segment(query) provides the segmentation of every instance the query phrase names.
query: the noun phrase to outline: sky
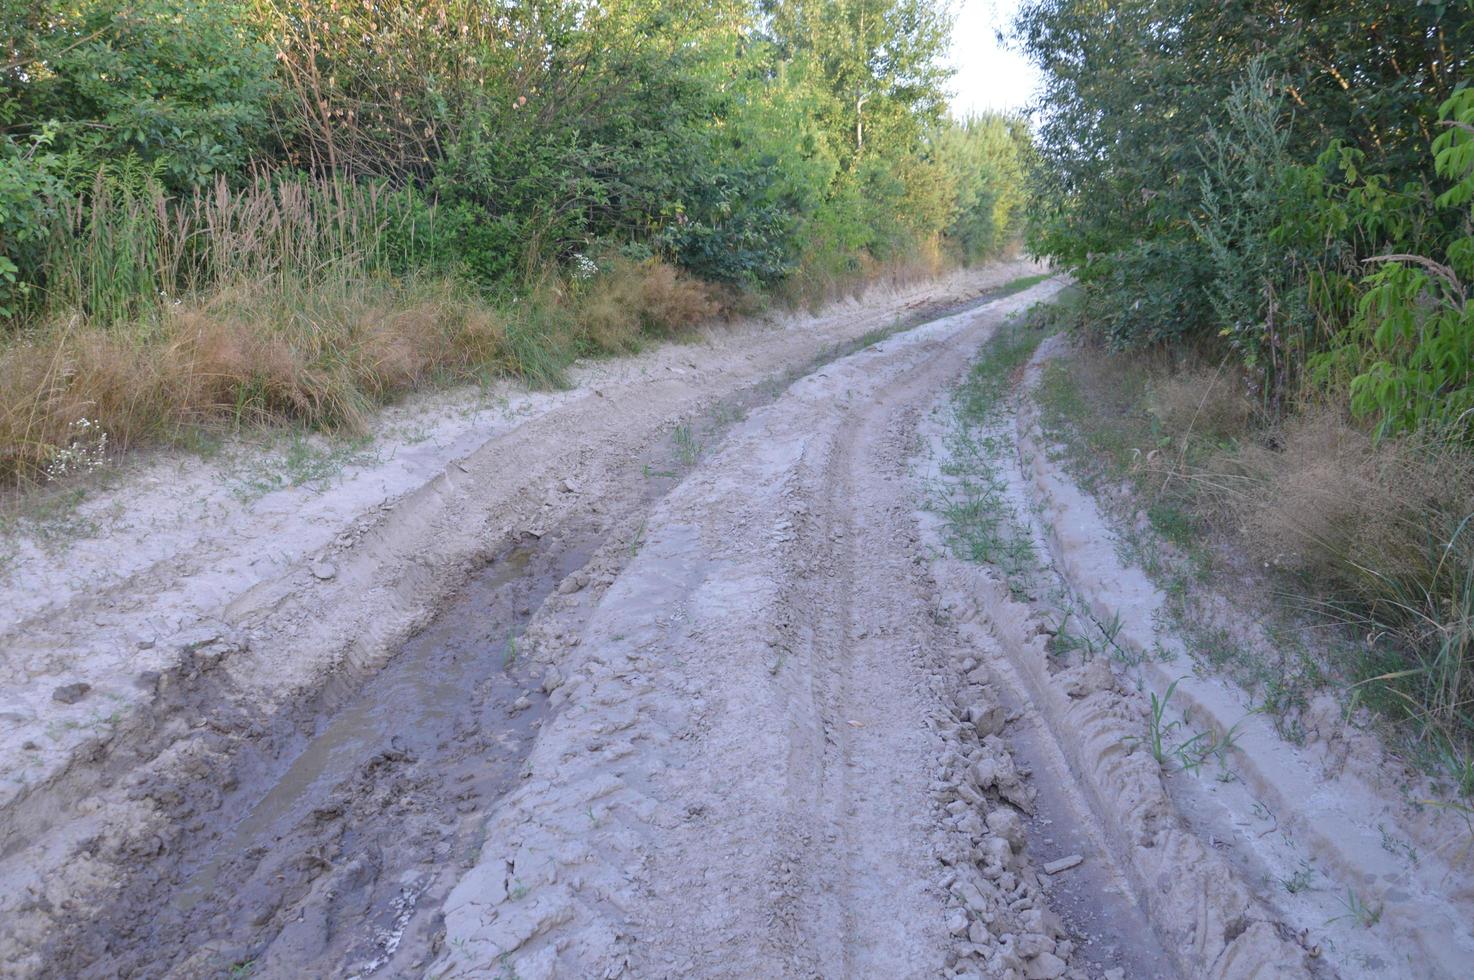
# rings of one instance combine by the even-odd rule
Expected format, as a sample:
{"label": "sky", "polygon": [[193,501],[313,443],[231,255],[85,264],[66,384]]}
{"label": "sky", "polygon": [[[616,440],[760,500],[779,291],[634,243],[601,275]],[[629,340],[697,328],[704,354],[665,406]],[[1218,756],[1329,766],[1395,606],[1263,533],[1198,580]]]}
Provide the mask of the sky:
{"label": "sky", "polygon": [[960,116],[984,110],[1019,110],[1024,108],[1033,96],[1039,80],[1038,71],[1023,55],[999,44],[996,35],[1000,29],[1007,31],[1021,0],[958,0],[955,5],[956,18],[949,61],[957,72],[951,82],[954,92],[951,104],[953,115]]}

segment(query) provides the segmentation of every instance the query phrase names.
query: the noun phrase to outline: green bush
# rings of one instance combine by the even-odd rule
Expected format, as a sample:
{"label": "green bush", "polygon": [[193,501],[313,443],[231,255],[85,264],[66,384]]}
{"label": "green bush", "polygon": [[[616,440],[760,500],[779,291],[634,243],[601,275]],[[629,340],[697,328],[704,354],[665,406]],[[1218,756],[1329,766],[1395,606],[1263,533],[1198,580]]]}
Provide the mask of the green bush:
{"label": "green bush", "polygon": [[129,154],[158,167],[159,176],[174,190],[207,182],[219,173],[238,175],[265,138],[268,101],[275,89],[273,53],[254,33],[243,4],[202,0],[89,0],[65,4],[44,0],[33,18],[30,46],[15,69],[6,74],[8,134],[32,135],[44,124],[50,124],[56,152],[67,157],[68,168],[85,183],[102,163]]}
{"label": "green bush", "polygon": [[1363,356],[1362,370],[1350,384],[1351,407],[1360,415],[1379,418],[1379,432],[1385,434],[1427,427],[1451,429],[1466,437],[1474,433],[1474,310],[1465,284],[1474,281],[1474,88],[1462,88],[1442,105],[1440,117],[1448,125],[1433,143],[1436,173],[1453,184],[1437,198],[1436,205],[1456,212],[1465,232],[1451,241],[1441,260],[1416,254],[1384,255],[1372,259],[1382,266],[1364,281],[1365,292],[1345,339]]}
{"label": "green bush", "polygon": [[68,198],[60,176],[60,161],[49,148],[54,135],[49,127],[40,134],[26,141],[19,141],[7,135],[0,139],[0,319],[15,317],[33,303],[48,239],[55,225],[58,206]]}
{"label": "green bush", "polygon": [[[113,322],[151,315],[160,298],[224,281],[201,266],[219,261],[209,199],[218,192],[236,220],[243,190],[264,215],[309,185],[343,197],[334,213],[354,217],[369,199],[372,225],[352,228],[342,259],[396,276],[451,275],[498,294],[525,292],[583,254],[633,250],[740,289],[840,282],[883,264],[934,260],[943,234],[968,262],[990,254],[1011,236],[1020,204],[1025,131],[1017,121],[985,120],[955,126],[942,119],[946,19],[925,0],[792,0],[769,10],[748,4],[537,0],[490,6],[475,0],[364,4],[324,0],[41,0],[37,5],[0,4],[0,24],[12,38],[0,81],[0,318],[40,318],[63,311]],[[278,254],[269,243],[244,243],[245,257]]]}
{"label": "green bush", "polygon": [[[1118,342],[1149,343],[1192,335],[1196,343],[1222,335],[1257,373],[1270,400],[1283,405],[1311,357],[1337,339],[1358,299],[1356,261],[1386,251],[1440,252],[1450,223],[1434,213],[1420,189],[1431,181],[1425,147],[1437,129],[1438,106],[1474,65],[1474,4],[1351,0],[1342,3],[1196,0],[1132,0],[1112,5],[1108,19],[1094,0],[1030,0],[1017,24],[1024,45],[1046,71],[1039,127],[1039,209],[1030,235],[1035,247],[1075,272],[1100,310],[1117,309],[1108,330]],[[1422,208],[1403,206],[1422,195]]]}

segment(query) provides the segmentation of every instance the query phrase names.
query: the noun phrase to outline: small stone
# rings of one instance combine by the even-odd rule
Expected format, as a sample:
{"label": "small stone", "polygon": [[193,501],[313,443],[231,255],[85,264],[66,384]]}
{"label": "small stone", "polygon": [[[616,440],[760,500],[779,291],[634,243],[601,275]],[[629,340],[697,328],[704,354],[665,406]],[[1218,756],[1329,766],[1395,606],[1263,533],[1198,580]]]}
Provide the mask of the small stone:
{"label": "small stone", "polygon": [[1056,980],[1064,975],[1068,968],[1066,963],[1053,953],[1046,952],[1025,964],[1025,977],[1029,980]]}
{"label": "small stone", "polygon": [[1054,943],[1046,937],[1036,934],[1024,934],[1017,937],[1015,944],[1015,952],[1026,960],[1036,958],[1047,952],[1053,952]]}
{"label": "small stone", "polygon": [[570,575],[563,580],[559,585],[557,590],[560,595],[569,595],[577,592],[584,586],[579,575]]}
{"label": "small stone", "polygon": [[548,669],[543,678],[541,687],[545,694],[550,694],[563,685],[564,680],[560,670],[555,666]]}
{"label": "small stone", "polygon": [[578,486],[572,479],[564,479],[562,482],[561,487],[564,492],[571,493],[579,493]]}
{"label": "small stone", "polygon": [[1014,850],[1008,841],[1002,837],[989,837],[978,845],[975,851],[976,858],[985,863],[987,867],[1000,872],[1014,862],[1012,857]]}
{"label": "small stone", "polygon": [[981,760],[974,766],[969,774],[974,784],[982,789],[989,789],[997,783],[999,776],[999,766],[996,760],[990,757]]}
{"label": "small stone", "polygon": [[1025,844],[1025,833],[1023,823],[1017,812],[1004,806],[989,813],[986,823],[991,832],[1007,841],[1012,850],[1019,851]]}
{"label": "small stone", "polygon": [[1046,863],[1043,867],[1044,872],[1051,875],[1059,873],[1072,868],[1082,863],[1083,857],[1078,854],[1074,854]]}
{"label": "small stone", "polygon": [[954,909],[950,915],[947,922],[947,927],[950,934],[956,936],[960,936],[964,934],[968,931],[969,922],[965,912],[961,909]]}
{"label": "small stone", "polygon": [[52,694],[53,700],[68,705],[78,703],[91,689],[91,685],[84,682],[78,682],[57,687]]}
{"label": "small stone", "polygon": [[325,581],[333,579],[337,574],[337,568],[333,563],[323,560],[313,562],[310,566],[311,572],[315,578]]}
{"label": "small stone", "polygon": [[156,638],[152,637],[148,637],[139,639],[136,644],[137,650],[144,651],[152,649],[156,646]]}
{"label": "small stone", "polygon": [[21,748],[27,751],[39,751],[40,747],[37,743],[31,740],[23,741]]}
{"label": "small stone", "polygon": [[955,889],[957,894],[971,911],[980,916],[987,912],[989,908],[989,903],[975,882],[971,881],[961,881]]}
{"label": "small stone", "polygon": [[531,700],[527,695],[523,695],[518,698],[514,702],[511,708],[511,712],[515,714],[525,710],[531,706]]}
{"label": "small stone", "polygon": [[970,942],[980,946],[984,946],[988,944],[990,939],[990,935],[987,926],[980,918],[972,922],[968,928],[968,937]]}

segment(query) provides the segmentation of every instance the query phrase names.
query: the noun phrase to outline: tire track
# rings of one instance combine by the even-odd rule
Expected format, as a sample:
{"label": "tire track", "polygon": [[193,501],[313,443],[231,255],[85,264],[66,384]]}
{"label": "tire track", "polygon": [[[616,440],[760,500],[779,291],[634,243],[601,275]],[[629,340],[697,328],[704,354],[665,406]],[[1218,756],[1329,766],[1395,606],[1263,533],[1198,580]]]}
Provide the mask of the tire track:
{"label": "tire track", "polygon": [[[663,976],[1062,976],[1070,971],[1074,945],[1048,904],[1027,856],[1022,814],[1032,798],[997,732],[1001,719],[984,686],[967,679],[940,635],[905,466],[920,407],[967,364],[967,356],[1000,319],[1046,289],[937,322],[840,361],[798,382],[779,401],[754,415],[650,516],[650,538],[594,611],[577,649],[586,653],[568,686],[568,707],[545,728],[531,758],[531,776],[493,818],[480,862],[447,902],[447,952],[436,966],[451,976]],[[615,716],[621,752],[604,761],[589,752]]]}

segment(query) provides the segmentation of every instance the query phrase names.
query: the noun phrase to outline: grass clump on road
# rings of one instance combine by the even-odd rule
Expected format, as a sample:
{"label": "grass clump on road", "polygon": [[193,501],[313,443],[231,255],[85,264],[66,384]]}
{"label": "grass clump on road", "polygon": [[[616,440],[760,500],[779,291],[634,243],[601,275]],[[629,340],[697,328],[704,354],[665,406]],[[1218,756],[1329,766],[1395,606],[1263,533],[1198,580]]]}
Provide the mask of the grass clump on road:
{"label": "grass clump on road", "polygon": [[1012,505],[997,461],[1011,443],[1001,427],[1006,423],[1006,400],[1040,343],[1054,331],[1052,306],[1039,306],[1020,319],[1004,323],[985,344],[963,382],[952,392],[952,422],[946,437],[947,456],[940,469],[944,480],[934,488],[932,506],[943,520],[944,540],[955,556],[966,561],[993,564],[1002,571],[1013,589],[1024,589],[1039,564],[1033,541]]}

